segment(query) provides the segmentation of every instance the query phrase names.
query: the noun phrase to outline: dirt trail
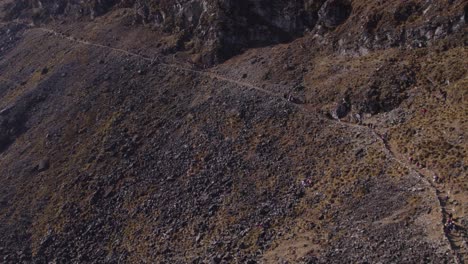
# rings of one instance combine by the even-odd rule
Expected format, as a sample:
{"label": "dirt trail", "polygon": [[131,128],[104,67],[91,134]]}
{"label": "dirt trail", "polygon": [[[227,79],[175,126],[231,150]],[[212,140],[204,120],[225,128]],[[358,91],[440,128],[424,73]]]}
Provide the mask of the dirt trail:
{"label": "dirt trail", "polygon": [[[260,92],[279,99],[297,107],[309,116],[313,115],[306,105],[302,105],[294,103],[288,100],[281,95],[246,82],[238,80],[231,79],[213,72],[188,68],[178,64],[174,64],[158,62],[153,58],[121,49],[99,44],[69,36],[51,29],[40,27],[34,27],[33,25],[21,22],[14,22],[14,23],[28,26],[32,30],[39,30],[63,39],[80,44],[110,50],[125,55],[134,57],[160,65],[171,68],[189,72],[228,82]],[[415,169],[409,164],[403,161],[402,155],[392,148],[384,138],[376,132],[373,128],[363,125],[346,122],[341,122],[321,117],[324,119],[330,121],[330,124],[340,125],[367,131],[380,143],[387,157],[409,170],[412,175],[420,179],[431,189],[434,196],[438,202],[441,214],[441,223],[437,223],[442,226],[445,220],[445,215],[448,215],[448,209],[443,201],[442,192],[438,190],[437,186],[433,185],[421,172]],[[455,239],[456,237],[443,231],[442,230],[448,246],[455,256],[455,263],[464,263],[468,252],[462,252],[464,246],[463,243],[466,243],[461,235],[462,239]],[[313,116],[321,118],[318,114]],[[11,81],[7,79],[5,81]]]}
{"label": "dirt trail", "polygon": [[[441,226],[443,226],[450,211],[445,200],[447,199],[441,194],[445,193],[430,181],[430,176],[429,180],[419,169],[415,169],[412,165],[405,162],[404,156],[392,147],[383,136],[378,134],[373,128],[362,125],[349,123],[345,122],[348,126],[370,130],[374,137],[380,141],[387,155],[404,167],[408,169],[411,173],[421,179],[432,191],[433,195],[437,200],[440,210]],[[466,238],[465,230],[461,226],[457,236],[447,231],[443,230],[442,231],[449,245],[451,250],[454,254],[456,263],[464,263],[465,259],[467,259],[467,253],[465,247],[466,243],[465,236]],[[426,169],[432,176],[436,175],[432,170]]]}
{"label": "dirt trail", "polygon": [[[427,183],[435,193],[434,195],[437,197],[439,207],[441,208],[441,219],[442,217],[441,225],[445,224],[449,215],[451,211],[459,210],[458,206],[450,205],[448,202],[448,196],[444,195],[447,192],[434,182],[434,183],[430,180],[435,178],[437,174],[433,171],[427,168],[425,169],[426,173],[425,173],[419,168],[415,168],[411,164],[405,163],[407,167],[418,173],[420,177],[424,178]],[[449,242],[453,251],[455,252],[458,263],[465,263],[465,260],[468,259],[468,254],[466,246],[467,242],[467,236],[465,228],[458,223],[458,229],[456,232],[444,231],[445,236]],[[400,160],[409,160],[404,155],[400,153],[392,146],[387,143],[385,143],[387,149],[396,157]]]}
{"label": "dirt trail", "polygon": [[179,64],[172,64],[161,62],[156,62],[156,59],[143,55],[132,52],[122,49],[112,47],[100,44],[92,43],[92,42],[76,38],[72,36],[68,36],[64,34],[51,29],[40,27],[34,27],[33,29],[39,30],[70,41],[84,45],[91,46],[99,48],[106,49],[119,53],[130,56],[136,57],[146,61],[167,67],[185,71],[202,75],[206,76],[213,79],[217,79],[232,83],[255,90],[262,92],[271,96],[278,97],[285,101],[289,101],[278,94],[277,94],[265,89],[256,86],[249,83],[224,77],[220,75],[213,72],[206,71],[193,69],[185,67]]}
{"label": "dirt trail", "polygon": [[[415,176],[422,180],[432,191],[434,197],[437,198],[438,204],[441,211],[441,222],[444,223],[445,219],[445,215],[448,215],[448,212],[444,205],[440,192],[422,173],[418,171],[398,157],[401,156],[393,150],[383,138],[373,129],[366,126],[344,122],[336,122],[336,123],[360,129],[368,129],[374,137],[382,144],[384,151],[388,157],[407,169]],[[291,102],[280,95],[249,83],[228,78],[212,72],[198,70],[187,68],[177,64],[160,63],[157,64],[206,76],[213,79],[217,79],[243,86],[280,99],[294,105],[309,114],[311,113],[304,106]],[[128,51],[99,44],[92,43],[88,41],[80,40],[70,36],[66,36],[53,30],[42,28],[38,28],[41,30],[55,35],[71,41],[86,45],[107,49],[127,55],[137,57],[147,61],[154,62],[154,59],[140,54],[133,53]],[[456,257],[456,263],[464,263],[459,250],[462,246],[460,241],[456,241],[447,233],[443,232],[444,234],[450,249]]]}

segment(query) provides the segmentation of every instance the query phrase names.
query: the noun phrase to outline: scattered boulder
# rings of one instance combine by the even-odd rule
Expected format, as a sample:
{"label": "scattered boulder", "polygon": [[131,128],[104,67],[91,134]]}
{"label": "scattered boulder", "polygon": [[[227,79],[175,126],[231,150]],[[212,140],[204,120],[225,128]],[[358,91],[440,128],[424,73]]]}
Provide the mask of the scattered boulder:
{"label": "scattered boulder", "polygon": [[340,104],[339,104],[336,110],[336,114],[338,118],[342,118],[346,116],[349,112],[350,109],[347,104],[342,103]]}
{"label": "scattered boulder", "polygon": [[42,159],[38,164],[36,167],[36,168],[38,172],[42,172],[48,170],[50,166],[50,163],[48,159]]}
{"label": "scattered boulder", "polygon": [[49,71],[50,70],[46,67],[45,67],[41,70],[41,74],[44,75],[48,73]]}
{"label": "scattered boulder", "polygon": [[339,103],[335,111],[336,117],[339,119],[343,118],[349,113],[351,109],[351,105],[348,99],[343,99],[341,103]]}

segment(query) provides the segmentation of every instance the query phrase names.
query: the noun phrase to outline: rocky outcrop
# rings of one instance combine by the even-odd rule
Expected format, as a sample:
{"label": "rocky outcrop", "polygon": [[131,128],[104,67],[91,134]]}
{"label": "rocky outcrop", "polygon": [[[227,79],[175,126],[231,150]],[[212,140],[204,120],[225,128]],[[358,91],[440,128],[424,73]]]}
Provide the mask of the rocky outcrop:
{"label": "rocky outcrop", "polygon": [[391,64],[381,69],[374,74],[372,81],[365,90],[365,96],[359,104],[360,106],[359,111],[365,113],[376,114],[380,112],[388,112],[398,107],[403,100],[407,98],[407,89],[416,83],[415,72],[409,68]]}
{"label": "rocky outcrop", "polygon": [[446,4],[423,1],[400,1],[378,4],[368,7],[373,12],[355,12],[334,38],[333,42],[339,51],[344,54],[367,54],[373,50],[392,48],[396,47],[414,49],[422,48],[434,45],[440,40],[445,38],[449,35],[459,35],[458,40],[460,43],[451,45],[458,45],[463,42],[464,36],[463,30],[466,26],[462,1],[457,1],[453,0]]}
{"label": "rocky outcrop", "polygon": [[242,1],[223,1],[220,5],[220,10],[222,10],[220,25],[220,54],[223,54],[223,59],[234,55],[245,48],[263,46],[275,43],[286,42],[303,35],[305,31],[312,29],[316,24],[318,20],[318,11],[323,1],[272,1],[266,6],[263,1],[253,0],[244,0]]}
{"label": "rocky outcrop", "polygon": [[319,20],[319,10],[321,20],[325,25],[334,26],[344,21],[350,12],[350,4],[339,1],[310,0],[296,1],[285,1],[275,0],[268,3],[258,0],[245,0],[237,1],[231,0],[215,1],[211,0],[179,1],[175,2],[166,0],[158,1],[93,0],[83,1],[15,1],[7,7],[9,11],[8,19],[32,17],[37,23],[49,21],[53,17],[60,17],[64,19],[93,19],[114,9],[123,8],[134,8],[134,23],[149,25],[168,33],[181,36],[181,44],[177,46],[179,50],[190,49],[202,53],[201,62],[210,64],[224,60],[236,54],[246,48],[266,45],[288,41],[300,36],[315,26]]}
{"label": "rocky outcrop", "polygon": [[441,14],[442,6],[428,2],[414,1],[383,3],[343,0],[312,0],[290,1],[273,0],[267,2],[260,0],[186,0],[182,1],[158,0],[113,0],[61,1],[53,0],[33,1],[19,0],[7,5],[8,19],[19,18],[31,18],[38,23],[44,23],[53,18],[72,20],[94,19],[113,10],[132,8],[133,24],[143,24],[176,36],[179,40],[177,46],[168,52],[187,51],[200,54],[195,61],[204,64],[214,64],[229,58],[247,48],[256,47],[290,41],[310,31],[319,36],[332,32],[336,32],[326,41],[320,41],[324,47],[332,47],[344,53],[365,53],[373,49],[396,47],[420,48],[429,45],[434,41],[450,34],[461,32],[466,22],[466,7],[457,8],[460,4],[456,1],[451,1],[450,10],[444,10],[447,14]]}

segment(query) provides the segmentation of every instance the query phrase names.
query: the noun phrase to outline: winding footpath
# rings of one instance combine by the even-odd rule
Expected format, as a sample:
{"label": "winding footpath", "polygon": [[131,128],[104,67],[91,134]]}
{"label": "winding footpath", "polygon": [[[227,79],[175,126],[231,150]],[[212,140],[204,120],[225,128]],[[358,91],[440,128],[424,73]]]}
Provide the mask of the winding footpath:
{"label": "winding footpath", "polygon": [[[270,91],[243,81],[235,80],[220,75],[213,72],[206,71],[193,69],[185,67],[179,64],[172,64],[161,62],[157,62],[157,64],[163,66],[184,71],[201,75],[206,76],[213,79],[217,79],[235,84],[255,90],[257,90],[265,94],[272,96],[279,97],[283,100],[288,101],[279,95],[274,93]],[[36,29],[53,35],[72,42],[88,46],[105,49],[125,55],[135,57],[148,62],[155,63],[155,58],[154,58],[125,50],[104,45],[93,43],[89,41],[84,40],[69,36],[51,29],[40,27],[35,27],[30,29]]]}
{"label": "winding footpath", "polygon": [[[351,127],[365,129],[369,130],[375,138],[379,141],[382,146],[382,148],[387,156],[399,164],[403,167],[409,170],[410,174],[422,180],[427,187],[431,190],[433,196],[437,202],[440,212],[441,226],[443,227],[446,219],[446,217],[449,213],[449,211],[445,204],[444,199],[441,195],[443,192],[438,189],[423,173],[409,164],[403,161],[403,159],[398,158],[404,156],[398,152],[390,146],[383,136],[379,135],[373,128],[364,125],[354,124],[355,123],[342,122]],[[454,262],[458,264],[462,264],[466,258],[466,252],[462,252],[464,240],[463,240],[461,229],[459,235],[462,239],[456,240],[454,238],[450,233],[446,232],[443,228],[442,232],[451,252],[453,253],[454,257]],[[428,170],[434,175],[436,174],[432,171]]]}
{"label": "winding footpath", "polygon": [[[326,118],[310,111],[305,105],[297,104],[288,100],[279,94],[243,81],[232,79],[210,71],[191,69],[179,64],[173,64],[155,61],[155,59],[147,56],[121,49],[99,44],[69,36],[51,29],[42,27],[35,27],[30,24],[16,21],[15,24],[26,25],[31,30],[39,30],[59,38],[67,40],[74,43],[108,50],[124,55],[129,56],[170,68],[197,74],[213,79],[221,80],[227,82],[235,84],[239,86],[258,91],[262,93],[279,99],[293,105],[309,116],[321,118],[336,126],[344,126],[369,132],[376,140],[375,142],[379,142],[387,158],[396,162],[401,166],[407,169],[411,175],[419,179],[430,189],[435,200],[437,200],[440,211],[440,216],[441,220],[440,225],[442,228],[445,221],[445,215],[448,215],[448,209],[442,196],[442,192],[420,171],[404,161],[403,155],[391,147],[386,140],[371,127],[353,123],[334,120]],[[454,237],[442,230],[443,235],[449,249],[453,254],[455,263],[460,264],[464,263],[464,259],[466,258],[467,252],[460,251],[467,242],[463,239],[455,241]],[[17,83],[13,81],[0,76],[0,80],[16,84]],[[9,23],[0,23],[4,25]],[[429,171],[434,175],[434,172]]]}

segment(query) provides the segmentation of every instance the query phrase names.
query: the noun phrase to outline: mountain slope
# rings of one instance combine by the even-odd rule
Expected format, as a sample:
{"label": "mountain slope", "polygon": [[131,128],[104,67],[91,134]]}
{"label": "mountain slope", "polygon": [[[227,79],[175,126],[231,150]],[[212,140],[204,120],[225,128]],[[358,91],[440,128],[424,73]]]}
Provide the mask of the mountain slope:
{"label": "mountain slope", "polygon": [[[171,2],[89,1],[81,16],[73,16],[83,7],[67,2],[62,12],[51,12],[56,1],[45,1],[40,8],[34,1],[2,2],[6,15],[0,30],[0,190],[0,254],[3,262],[76,262],[259,263],[303,262],[308,263],[389,262],[465,263],[466,257],[466,119],[466,4],[461,1],[425,3],[417,1],[376,5],[361,1],[305,1],[293,9],[289,4],[268,5],[260,1],[223,2],[223,8],[208,1],[186,1],[180,10],[188,10],[194,2],[202,6],[220,15],[216,20],[199,23],[195,30],[188,25],[155,20],[154,15],[174,8]],[[261,42],[241,35],[247,30],[235,23],[256,15],[265,20],[257,26],[267,32]],[[291,27],[287,37],[272,27],[285,12],[293,18],[306,9],[312,14]],[[459,231],[444,232],[443,225],[452,212]],[[331,118],[339,105],[345,105],[344,118],[339,121]],[[212,39],[203,39],[199,32],[213,29]],[[141,20],[141,9],[146,3],[150,16]],[[241,4],[254,7],[245,15]],[[426,22],[438,14],[440,22]],[[179,29],[191,32],[182,38]],[[218,26],[233,22],[233,28]],[[263,36],[253,27],[253,36]],[[225,34],[237,37],[227,42]],[[433,182],[434,173],[441,181]]]}

